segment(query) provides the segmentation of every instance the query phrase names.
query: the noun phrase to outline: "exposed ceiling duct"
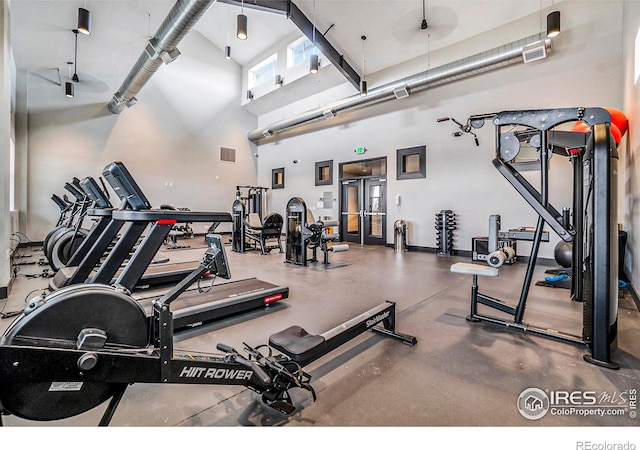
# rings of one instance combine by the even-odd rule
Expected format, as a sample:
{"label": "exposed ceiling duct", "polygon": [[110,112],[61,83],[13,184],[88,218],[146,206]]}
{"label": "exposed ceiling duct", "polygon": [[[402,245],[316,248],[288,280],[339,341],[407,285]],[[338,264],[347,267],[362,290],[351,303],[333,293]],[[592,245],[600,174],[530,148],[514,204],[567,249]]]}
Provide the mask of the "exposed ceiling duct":
{"label": "exposed ceiling duct", "polygon": [[363,97],[359,93],[341,100],[317,108],[254,130],[247,134],[248,139],[256,143],[267,138],[273,139],[273,135],[320,120],[329,119],[338,114],[391,100],[402,98],[420,91],[428,89],[518,63],[529,62],[525,56],[537,50],[536,54],[544,54],[545,58],[551,50],[551,40],[542,33],[535,35],[432,69],[374,88],[369,90],[367,95]]}
{"label": "exposed ceiling duct", "polygon": [[116,115],[126,107],[132,106],[137,101],[135,96],[159,68],[163,62],[167,64],[176,59],[180,53],[176,47],[213,3],[216,0],[178,0],[154,35],[149,41],[146,47],[116,93],[108,105],[109,110]]}

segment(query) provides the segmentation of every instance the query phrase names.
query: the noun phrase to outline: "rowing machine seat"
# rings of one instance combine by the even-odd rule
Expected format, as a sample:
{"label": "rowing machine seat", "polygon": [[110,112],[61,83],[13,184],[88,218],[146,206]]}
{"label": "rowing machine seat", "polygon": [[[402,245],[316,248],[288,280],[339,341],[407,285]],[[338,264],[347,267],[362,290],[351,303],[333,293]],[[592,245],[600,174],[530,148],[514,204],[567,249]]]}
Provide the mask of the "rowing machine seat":
{"label": "rowing machine seat", "polygon": [[320,335],[312,335],[302,328],[298,326],[294,325],[280,332],[273,334],[269,339],[269,345],[287,356],[297,362],[308,360],[326,352],[326,342],[324,337]]}

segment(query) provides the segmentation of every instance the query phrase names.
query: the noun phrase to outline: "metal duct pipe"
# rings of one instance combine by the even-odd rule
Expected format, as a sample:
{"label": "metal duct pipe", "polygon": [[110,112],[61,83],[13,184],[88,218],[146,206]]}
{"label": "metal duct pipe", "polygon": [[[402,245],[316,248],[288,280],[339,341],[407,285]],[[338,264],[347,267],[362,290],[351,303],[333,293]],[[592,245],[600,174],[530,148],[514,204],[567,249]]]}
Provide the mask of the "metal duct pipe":
{"label": "metal duct pipe", "polygon": [[540,33],[485,52],[407,77],[369,90],[368,95],[363,97],[359,94],[354,95],[330,104],[300,114],[294,117],[282,120],[252,131],[247,134],[248,139],[256,143],[275,134],[325,118],[330,118],[340,113],[369,106],[449,83],[517,63],[525,61],[525,53],[530,49],[536,50],[547,55],[551,48],[551,40]]}
{"label": "metal duct pipe", "polygon": [[167,64],[176,59],[180,53],[177,46],[184,37],[207,10],[217,0],[177,0],[175,4],[148,44],[108,105],[109,110],[114,114],[118,114],[127,106],[132,106],[137,100],[135,96],[159,68],[163,62]]}

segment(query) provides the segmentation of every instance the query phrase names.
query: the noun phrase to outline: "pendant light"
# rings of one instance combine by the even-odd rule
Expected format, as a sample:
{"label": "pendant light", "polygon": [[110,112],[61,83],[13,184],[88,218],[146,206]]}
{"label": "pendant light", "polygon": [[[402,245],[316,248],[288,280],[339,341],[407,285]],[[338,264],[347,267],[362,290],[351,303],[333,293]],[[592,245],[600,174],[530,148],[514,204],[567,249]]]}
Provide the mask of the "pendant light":
{"label": "pendant light", "polygon": [[[65,96],[69,98],[73,98],[74,96],[74,85],[72,81],[67,81],[65,84]],[[74,63],[69,61],[68,63],[67,61],[68,67],[68,79],[71,80],[71,65]]]}
{"label": "pendant light", "polygon": [[316,30],[315,17],[315,0],[314,0],[313,5],[313,27],[312,42],[313,46],[312,53],[310,57],[310,73],[313,74],[317,73],[319,69],[319,58],[316,52],[315,37]]}
{"label": "pendant light", "polygon": [[362,35],[361,37],[362,43],[362,51],[363,59],[362,70],[362,74],[360,84],[360,95],[362,96],[366,96],[367,94],[367,83],[364,78],[365,72],[365,60],[364,43],[366,39],[366,36]]}
{"label": "pendant light", "polygon": [[422,30],[426,30],[428,28],[428,24],[426,18],[426,0],[423,0],[423,18],[421,24],[421,28]]}
{"label": "pendant light", "polygon": [[[224,49],[225,57],[227,60],[231,59],[231,49],[229,39],[230,32],[229,31],[229,26],[227,26],[227,44]],[[229,19],[229,7],[227,4],[227,19]]]}
{"label": "pendant light", "polygon": [[87,35],[91,35],[91,12],[86,9],[86,0],[84,8],[79,8],[78,13],[78,23],[77,28],[80,33]]}
{"label": "pendant light", "polygon": [[561,20],[561,16],[560,11],[553,11],[547,15],[547,35],[550,39],[560,34],[561,28],[560,24]]}
{"label": "pendant light", "polygon": [[243,0],[241,6],[241,13],[237,17],[237,38],[241,40],[246,40],[248,35],[247,32],[247,17],[244,13],[243,8]]}

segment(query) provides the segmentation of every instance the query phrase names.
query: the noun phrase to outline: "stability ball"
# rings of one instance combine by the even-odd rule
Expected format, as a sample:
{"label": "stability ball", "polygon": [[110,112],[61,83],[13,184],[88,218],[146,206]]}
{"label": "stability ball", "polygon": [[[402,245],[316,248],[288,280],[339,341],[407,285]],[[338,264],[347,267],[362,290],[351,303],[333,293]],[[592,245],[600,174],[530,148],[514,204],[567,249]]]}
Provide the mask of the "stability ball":
{"label": "stability ball", "polygon": [[558,264],[564,268],[568,268],[572,266],[572,244],[564,241],[560,241],[556,245],[554,249],[554,256],[555,260]]}
{"label": "stability ball", "polygon": [[[624,133],[620,131],[622,130],[612,121],[610,127],[610,131],[616,143],[619,144]],[[574,132],[578,132],[587,133],[591,132],[591,128],[586,122],[582,121],[576,122],[571,131]]]}
{"label": "stability ball", "polygon": [[610,126],[610,132],[614,139],[616,143],[616,144],[620,144],[621,138],[622,138],[622,134],[619,128],[613,123],[611,123]]}
{"label": "stability ball", "polygon": [[611,117],[611,123],[615,125],[619,130],[622,137],[627,131],[628,127],[628,121],[626,115],[619,110],[611,107],[605,107],[604,109],[608,111]]}
{"label": "stability ball", "polygon": [[571,131],[576,132],[588,133],[591,132],[591,128],[586,122],[582,121],[578,121],[573,127]]}

